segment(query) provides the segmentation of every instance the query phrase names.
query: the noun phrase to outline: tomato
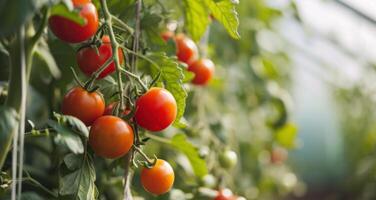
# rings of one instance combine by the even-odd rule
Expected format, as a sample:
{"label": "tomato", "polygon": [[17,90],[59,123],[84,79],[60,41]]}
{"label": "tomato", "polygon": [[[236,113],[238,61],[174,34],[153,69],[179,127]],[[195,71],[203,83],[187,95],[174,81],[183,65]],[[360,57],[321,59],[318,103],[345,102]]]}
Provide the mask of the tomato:
{"label": "tomato", "polygon": [[173,96],[170,92],[165,89],[161,88],[153,87],[148,91],[136,100],[136,106],[135,119],[138,125],[149,131],[160,131],[166,128],[173,123],[176,117],[177,113],[177,105],[175,100]]}
{"label": "tomato", "polygon": [[192,81],[193,84],[200,85],[206,85],[211,79],[214,73],[214,69],[215,67],[214,63],[209,59],[199,59],[188,66],[188,71],[190,71],[194,73],[195,75],[193,80]]}
{"label": "tomato", "polygon": [[[119,102],[113,102],[111,103],[106,107],[103,115],[113,115],[113,110],[118,103]],[[129,109],[125,109],[127,110],[124,110],[123,114],[126,115],[130,113],[131,111]]]}
{"label": "tomato", "polygon": [[277,147],[273,149],[271,153],[271,163],[276,164],[282,164],[288,157],[288,153],[286,149],[279,147]]}
{"label": "tomato", "polygon": [[141,174],[141,182],[144,188],[149,192],[156,195],[160,195],[165,193],[169,191],[172,187],[174,182],[174,173],[173,169],[169,163],[161,159],[158,159],[156,163],[151,169],[145,168],[142,169]]}
{"label": "tomato", "polygon": [[192,63],[193,61],[197,59],[198,55],[198,49],[195,43],[191,39],[187,37],[183,34],[179,34],[175,37],[176,47],[177,49],[176,54],[179,60],[188,64]]}
{"label": "tomato", "polygon": [[227,189],[223,189],[219,191],[217,195],[213,200],[235,200],[236,197],[233,194],[231,190]]}
{"label": "tomato", "polygon": [[166,42],[174,37],[174,32],[170,31],[165,31],[161,33],[161,35],[162,39]]}
{"label": "tomato", "polygon": [[98,15],[96,7],[88,0],[72,0],[75,9],[80,9],[79,15],[85,20],[85,24],[81,26],[81,25],[73,21],[62,16],[56,15],[52,15],[49,19],[49,26],[51,30],[55,35],[57,37],[62,40],[66,42],[73,43],[77,43],[82,42],[88,39],[93,36],[96,32],[98,27],[99,22],[98,19]]}
{"label": "tomato", "polygon": [[99,118],[94,122],[90,129],[89,138],[89,143],[92,148],[96,154],[105,158],[110,158],[112,159],[120,157],[124,155],[129,151],[133,144],[134,139],[134,135],[133,130],[130,125],[119,117],[111,116],[107,115]]}
{"label": "tomato", "polygon": [[237,161],[237,156],[236,152],[229,150],[227,150],[223,152],[219,155],[219,161],[222,167],[226,169],[230,169],[234,167],[236,165]]}
{"label": "tomato", "polygon": [[[102,43],[98,48],[99,55],[97,52],[95,48],[93,47],[87,47],[83,48],[78,51],[76,59],[79,67],[83,73],[84,73],[88,76],[90,76],[97,70],[113,55],[112,52],[112,48],[109,36],[107,35],[106,35],[102,37]],[[113,60],[99,76],[98,79],[102,78],[114,72],[116,68],[115,64]],[[119,63],[123,64],[124,59],[122,50],[120,48],[118,49]]]}
{"label": "tomato", "polygon": [[104,101],[102,97],[99,93],[95,92],[90,93],[81,87],[74,87],[65,95],[62,104],[62,113],[66,115],[70,115],[76,117],[82,121],[88,126],[92,124],[96,119],[103,115],[104,109],[105,109],[105,105]]}

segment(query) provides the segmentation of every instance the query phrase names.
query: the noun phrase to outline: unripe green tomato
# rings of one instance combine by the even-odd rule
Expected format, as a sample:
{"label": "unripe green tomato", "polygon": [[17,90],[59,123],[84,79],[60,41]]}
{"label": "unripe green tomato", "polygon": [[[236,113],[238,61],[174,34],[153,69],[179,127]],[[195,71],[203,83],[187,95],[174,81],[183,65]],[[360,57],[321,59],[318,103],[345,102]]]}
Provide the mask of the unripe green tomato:
{"label": "unripe green tomato", "polygon": [[219,157],[219,161],[221,166],[226,169],[230,169],[234,167],[236,165],[237,161],[237,156],[236,152],[235,152],[231,150],[226,150],[226,151],[220,154]]}
{"label": "unripe green tomato", "polygon": [[216,186],[217,182],[216,178],[211,174],[206,174],[208,175],[203,176],[201,179],[203,186],[210,188],[214,188]]}

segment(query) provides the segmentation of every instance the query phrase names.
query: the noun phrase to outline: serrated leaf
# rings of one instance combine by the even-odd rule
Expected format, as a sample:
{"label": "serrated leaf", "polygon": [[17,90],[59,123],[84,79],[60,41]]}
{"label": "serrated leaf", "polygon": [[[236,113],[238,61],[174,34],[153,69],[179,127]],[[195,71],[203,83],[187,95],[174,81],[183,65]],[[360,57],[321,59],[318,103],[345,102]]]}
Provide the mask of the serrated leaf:
{"label": "serrated leaf", "polygon": [[79,169],[72,172],[62,177],[60,186],[59,193],[64,196],[68,195],[73,196],[75,200],[88,200],[88,199],[92,200],[97,199],[98,193],[95,183],[96,175],[94,167],[93,162],[90,156],[86,154],[82,155],[74,155],[78,157],[73,160],[82,159],[82,165]]}
{"label": "serrated leaf", "polygon": [[205,32],[209,23],[209,14],[206,6],[204,2],[205,1],[189,0],[183,0],[183,4],[185,11],[184,10],[185,18],[185,25],[193,40],[198,41],[199,41],[202,36]]}
{"label": "serrated leaf", "polygon": [[200,158],[199,154],[198,149],[191,144],[187,139],[186,135],[182,134],[177,134],[171,139],[171,143],[175,148],[179,150],[186,155],[192,166],[194,172],[196,176],[201,177],[202,177],[207,174],[207,169],[205,161],[201,158]]}
{"label": "serrated leaf", "polygon": [[78,10],[70,10],[70,8],[68,8],[67,4],[66,4],[61,3],[56,5],[51,8],[51,16],[61,16],[73,21],[78,24],[81,25],[85,25],[86,22],[85,22],[84,18],[81,17]]}
{"label": "serrated leaf", "polygon": [[166,56],[165,53],[154,53],[147,56],[160,66],[160,70],[161,76],[158,82],[163,82],[165,87],[174,97],[177,103],[177,115],[174,124],[179,123],[179,122],[183,115],[185,110],[187,94],[183,85],[184,75],[183,70],[176,59]]}
{"label": "serrated leaf", "polygon": [[89,134],[89,131],[85,124],[80,120],[77,118],[73,116],[66,115],[62,115],[57,113],[54,113],[54,117],[58,120],[59,123],[66,126],[72,131],[85,138],[88,138]]}
{"label": "serrated leaf", "polygon": [[51,126],[57,133],[57,135],[55,139],[58,141],[56,142],[60,142],[66,145],[66,147],[70,149],[73,153],[78,154],[80,154],[84,152],[84,148],[80,137],[71,130],[70,128],[60,124],[58,122],[50,120],[51,121],[48,121],[49,126]]}
{"label": "serrated leaf", "polygon": [[225,28],[227,31],[233,38],[238,39],[240,38],[238,31],[239,22],[238,15],[235,8],[235,3],[231,0],[205,0],[206,3],[215,19],[221,23]]}
{"label": "serrated leaf", "polygon": [[290,149],[295,147],[296,145],[297,130],[298,130],[295,124],[291,123],[288,123],[276,131],[275,136],[275,140],[282,146]]}

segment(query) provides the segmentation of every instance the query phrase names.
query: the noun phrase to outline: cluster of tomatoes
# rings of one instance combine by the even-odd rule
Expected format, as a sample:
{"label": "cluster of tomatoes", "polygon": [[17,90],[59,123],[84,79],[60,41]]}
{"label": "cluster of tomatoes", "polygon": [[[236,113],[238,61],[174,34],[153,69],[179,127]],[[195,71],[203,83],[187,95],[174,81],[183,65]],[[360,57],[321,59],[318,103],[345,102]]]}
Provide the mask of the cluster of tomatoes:
{"label": "cluster of tomatoes", "polygon": [[[137,98],[132,113],[131,108],[127,108],[121,111],[121,116],[132,115],[128,122],[113,114],[118,106],[119,102],[112,102],[106,106],[104,99],[100,93],[96,91],[91,91],[81,86],[76,86],[67,92],[62,103],[62,113],[66,115],[71,115],[81,120],[85,125],[90,127],[89,139],[89,143],[94,152],[101,157],[112,159],[120,158],[128,153],[134,144],[134,133],[132,125],[129,122],[134,123],[148,131],[155,132],[162,131],[171,125],[175,120],[177,113],[177,104],[172,94],[164,88],[153,87]],[[65,17],[57,15],[53,15],[49,17],[49,26],[51,30],[57,38],[68,43],[81,43],[87,41],[97,33],[99,25],[98,13],[94,4],[89,0],[72,0],[73,5],[83,19],[85,23],[82,25]],[[192,83],[198,85],[206,85],[211,79],[213,75],[215,66],[211,60],[206,58],[199,58],[197,45],[190,39],[183,34],[176,35],[172,32],[165,32],[161,35],[165,41],[172,39],[176,45],[176,55],[178,59],[188,65],[188,70],[194,73],[194,77]],[[105,64],[108,66],[94,78],[101,79],[115,72],[116,68],[114,61],[107,63],[106,62],[113,57],[113,52],[109,35],[104,35],[101,39],[100,44],[95,47],[94,45],[85,45],[78,50],[76,60],[81,71],[88,76],[92,76]],[[174,171],[169,163],[161,159],[157,159],[156,163],[151,167],[146,167],[141,170],[141,182],[144,188],[151,193],[158,195],[168,192],[172,187],[174,180]],[[124,60],[123,50],[119,47],[118,52],[119,64],[123,66]],[[226,192],[219,191],[216,200],[229,199]],[[233,165],[231,162],[226,164]]]}
{"label": "cluster of tomatoes", "polygon": [[210,59],[206,58],[199,58],[198,48],[194,42],[189,38],[183,34],[179,34],[175,35],[172,31],[164,31],[161,36],[166,41],[173,39],[176,45],[176,55],[179,61],[186,63],[188,66],[187,70],[194,73],[194,77],[192,83],[196,85],[207,85],[212,78],[214,73],[215,67],[214,63]]}
{"label": "cluster of tomatoes", "polygon": [[[71,115],[81,120],[85,125],[90,126],[89,143],[94,152],[98,155],[105,158],[113,159],[121,157],[128,153],[132,147],[134,142],[134,134],[132,126],[122,118],[112,115],[116,102],[112,103],[105,107],[105,102],[101,94],[95,91],[88,91],[80,85],[71,89],[64,97],[62,104],[62,113],[66,115]],[[166,128],[172,124],[176,117],[177,111],[177,104],[172,94],[163,88],[154,87],[150,89],[136,100],[135,111],[134,115],[130,121],[137,123],[140,127],[153,132],[160,131]],[[61,40],[70,43],[81,43],[93,37],[97,31],[99,25],[97,9],[89,0],[72,0],[75,9],[79,10],[79,15],[84,19],[85,24],[81,25],[65,17],[54,15],[49,18],[49,26],[52,32]],[[159,158],[151,168],[143,168],[141,172],[141,181],[145,189],[150,192],[157,195],[168,192],[172,187],[174,180],[174,172],[169,163]],[[91,46],[81,47],[77,53],[77,62],[79,67],[84,74],[91,76],[113,56],[112,48],[109,36],[104,35],[100,45],[97,49]],[[98,76],[99,79],[107,76],[115,71],[115,63],[112,61]],[[122,50],[118,49],[119,63],[122,65],[124,61]],[[125,115],[129,114],[130,110],[126,108],[122,114]]]}

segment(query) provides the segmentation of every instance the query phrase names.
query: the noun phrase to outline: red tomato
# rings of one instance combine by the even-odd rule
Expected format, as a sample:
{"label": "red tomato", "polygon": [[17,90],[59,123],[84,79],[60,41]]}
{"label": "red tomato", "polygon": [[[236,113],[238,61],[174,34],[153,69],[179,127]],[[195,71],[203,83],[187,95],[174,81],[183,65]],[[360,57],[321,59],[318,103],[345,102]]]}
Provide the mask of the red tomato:
{"label": "red tomato", "polygon": [[142,169],[141,174],[141,182],[144,188],[149,192],[156,195],[160,195],[165,193],[169,191],[173,185],[174,181],[174,172],[170,164],[162,159],[158,159],[156,163],[151,169],[145,168]]}
{"label": "red tomato", "polygon": [[161,33],[161,35],[162,39],[166,42],[174,37],[174,32],[170,31],[165,31]]}
{"label": "red tomato", "polygon": [[[113,102],[111,103],[106,107],[103,115],[111,115],[113,114],[113,110],[118,103],[119,102]],[[131,111],[129,109],[125,109],[127,110],[124,110],[123,114],[126,115],[130,113]]]}
{"label": "red tomato", "polygon": [[102,97],[99,93],[95,92],[90,93],[84,89],[80,87],[74,87],[65,95],[63,100],[62,107],[62,113],[66,115],[70,115],[76,117],[82,121],[88,126],[92,124],[96,119],[103,115],[105,105],[104,101]]}
{"label": "red tomato", "polygon": [[85,24],[81,26],[81,25],[71,20],[61,16],[54,15],[49,18],[49,25],[51,30],[55,35],[57,37],[62,40],[66,42],[73,43],[77,43],[82,42],[88,39],[93,36],[96,32],[99,24],[98,18],[98,14],[95,6],[88,0],[72,0],[73,4],[75,8],[81,8],[79,15],[85,20]]}
{"label": "red tomato", "polygon": [[188,71],[190,71],[194,73],[195,75],[193,80],[192,81],[193,84],[200,85],[206,85],[211,79],[214,73],[215,64],[209,59],[199,59],[188,66]]}
{"label": "red tomato", "polygon": [[173,96],[170,92],[165,89],[161,88],[153,87],[139,98],[136,102],[136,108],[135,117],[137,124],[147,130],[152,131],[160,131],[166,128],[173,123],[176,117],[177,113],[177,105],[175,100]]}
{"label": "red tomato", "polygon": [[219,191],[217,195],[213,200],[235,200],[236,197],[233,194],[231,190],[227,189],[223,189]]}
{"label": "red tomato", "polygon": [[129,151],[133,144],[134,138],[133,130],[130,125],[120,118],[113,116],[103,116],[97,119],[93,124],[90,129],[89,138],[89,143],[96,154],[103,157],[112,159],[120,157],[124,155]]}
{"label": "red tomato", "polygon": [[175,38],[176,45],[177,49],[176,54],[179,60],[188,64],[189,64],[198,58],[198,49],[194,41],[187,37],[183,34],[178,34]]}
{"label": "red tomato", "polygon": [[[111,45],[109,36],[106,35],[102,37],[102,43],[99,47],[98,50],[99,54],[98,55],[94,47],[86,47],[79,50],[76,57],[78,65],[82,72],[86,74],[88,76],[90,76],[97,70],[111,57],[112,57],[112,47]],[[115,64],[114,62],[111,62],[106,68],[99,76],[98,79],[103,78],[109,74],[113,73],[116,69]],[[119,47],[118,52],[119,60],[120,64],[123,64],[123,53],[121,49]]]}

